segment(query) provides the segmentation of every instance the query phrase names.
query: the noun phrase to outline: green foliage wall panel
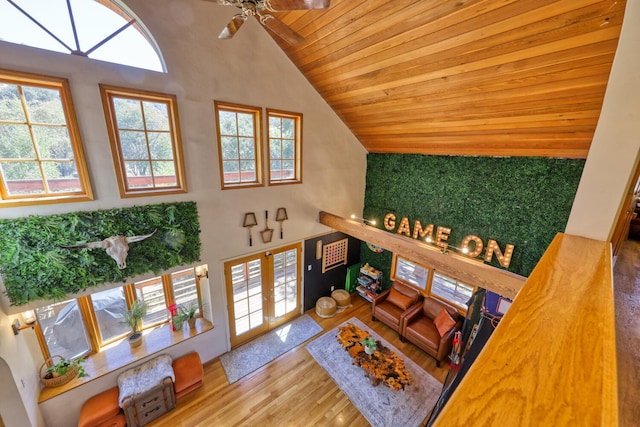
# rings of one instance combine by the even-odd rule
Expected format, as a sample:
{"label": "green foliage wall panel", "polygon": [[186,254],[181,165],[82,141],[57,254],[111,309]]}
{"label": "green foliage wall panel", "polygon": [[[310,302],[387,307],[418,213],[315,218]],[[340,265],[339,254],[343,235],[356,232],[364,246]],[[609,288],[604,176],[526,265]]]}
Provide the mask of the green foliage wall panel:
{"label": "green foliage wall panel", "polygon": [[[75,293],[104,283],[125,282],[127,278],[150,272],[158,273],[169,268],[198,261],[200,257],[200,230],[196,202],[179,202],[85,212],[77,212],[47,216],[37,216],[0,220],[0,266],[7,295],[12,305],[22,305],[36,299],[59,299],[70,293]],[[84,249],[66,249],[59,246],[98,241],[114,235],[131,236],[147,235],[155,230],[155,234],[146,240],[130,243],[126,269],[119,269],[116,263],[102,248]]]}
{"label": "green foliage wall panel", "polygon": [[[528,276],[557,232],[564,232],[584,165],[584,160],[541,158],[458,157],[392,154],[368,154],[364,218],[378,220],[378,228],[384,229],[382,221],[386,213],[394,213],[398,224],[402,217],[408,217],[412,232],[415,220],[420,220],[424,228],[428,223],[452,229],[448,242],[458,247],[466,235],[478,235],[487,245],[488,239],[495,239],[503,251],[507,243],[516,245],[508,270],[521,275]],[[367,262],[383,271],[388,285],[391,255],[388,251],[376,255],[363,244],[361,250],[361,263]],[[500,266],[495,258],[491,265]]]}

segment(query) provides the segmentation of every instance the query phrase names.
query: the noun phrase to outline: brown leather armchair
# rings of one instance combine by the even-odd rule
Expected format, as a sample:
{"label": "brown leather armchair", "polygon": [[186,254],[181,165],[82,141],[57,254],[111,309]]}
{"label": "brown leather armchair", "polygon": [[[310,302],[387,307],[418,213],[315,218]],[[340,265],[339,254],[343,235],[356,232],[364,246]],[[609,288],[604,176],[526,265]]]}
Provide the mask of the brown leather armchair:
{"label": "brown leather armchair", "polygon": [[391,288],[383,292],[374,298],[372,302],[372,321],[379,320],[399,333],[402,340],[402,329],[404,318],[404,313],[413,306],[419,307],[420,292],[415,289],[399,282],[393,282]]}
{"label": "brown leather armchair", "polygon": [[451,351],[454,336],[455,332],[459,331],[462,325],[462,318],[454,307],[433,297],[426,297],[420,306],[414,307],[405,314],[401,336],[415,345],[436,359],[436,366],[440,367],[440,362],[446,359]]}

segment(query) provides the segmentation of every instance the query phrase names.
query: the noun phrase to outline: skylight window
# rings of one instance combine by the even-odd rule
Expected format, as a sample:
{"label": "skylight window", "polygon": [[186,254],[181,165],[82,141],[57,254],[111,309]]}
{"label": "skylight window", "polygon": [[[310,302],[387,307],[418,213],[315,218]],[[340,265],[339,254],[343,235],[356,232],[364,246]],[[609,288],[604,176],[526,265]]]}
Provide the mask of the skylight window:
{"label": "skylight window", "polygon": [[60,52],[156,71],[165,72],[166,68],[158,47],[152,36],[141,21],[119,0],[0,0],[0,40]]}

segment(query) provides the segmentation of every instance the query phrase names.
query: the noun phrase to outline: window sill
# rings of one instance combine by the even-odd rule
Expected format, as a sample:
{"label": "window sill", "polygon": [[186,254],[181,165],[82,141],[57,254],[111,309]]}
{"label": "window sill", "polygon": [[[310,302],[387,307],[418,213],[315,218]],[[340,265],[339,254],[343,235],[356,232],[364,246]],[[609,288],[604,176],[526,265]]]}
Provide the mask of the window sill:
{"label": "window sill", "polygon": [[58,387],[42,388],[39,395],[38,404],[43,402],[116,370],[134,363],[143,358],[163,351],[186,340],[213,329],[214,325],[210,322],[198,317],[195,330],[191,330],[186,326],[180,331],[172,331],[169,324],[160,325],[144,335],[143,343],[139,347],[131,348],[126,339],[118,344],[88,357],[83,365],[88,376],[74,379],[68,383]]}

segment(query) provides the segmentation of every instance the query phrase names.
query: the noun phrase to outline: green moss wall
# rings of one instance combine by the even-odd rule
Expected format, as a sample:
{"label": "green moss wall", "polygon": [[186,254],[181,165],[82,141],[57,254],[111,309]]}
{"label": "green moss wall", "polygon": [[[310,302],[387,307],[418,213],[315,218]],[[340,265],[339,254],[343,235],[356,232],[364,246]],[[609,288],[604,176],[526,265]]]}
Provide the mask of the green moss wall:
{"label": "green moss wall", "polygon": [[[14,219],[0,220],[0,268],[6,293],[12,305],[22,305],[37,299],[57,300],[71,294],[105,283],[125,282],[127,278],[150,272],[158,273],[175,266],[192,263],[199,260],[201,244],[198,212],[196,202],[178,202],[103,210],[71,213],[47,216],[32,216]],[[149,234],[155,230],[155,234],[145,240],[130,243],[125,269],[119,269],[116,263],[103,248],[83,249],[67,249],[60,246],[99,241],[114,235],[137,236]]]}
{"label": "green moss wall", "polygon": [[[388,154],[368,154],[364,217],[378,220],[377,228],[384,229],[382,221],[386,213],[396,214],[396,229],[402,217],[408,217],[412,233],[415,220],[420,220],[424,228],[428,223],[452,229],[448,242],[458,247],[466,235],[478,235],[487,245],[488,239],[496,240],[503,252],[507,243],[515,246],[509,271],[525,276],[529,275],[556,233],[564,231],[570,212],[584,165],[585,160],[540,158],[460,157]],[[387,285],[392,254],[387,251],[376,255],[363,244],[361,250],[361,263],[366,262],[384,271]],[[500,267],[495,257],[492,265]]]}

